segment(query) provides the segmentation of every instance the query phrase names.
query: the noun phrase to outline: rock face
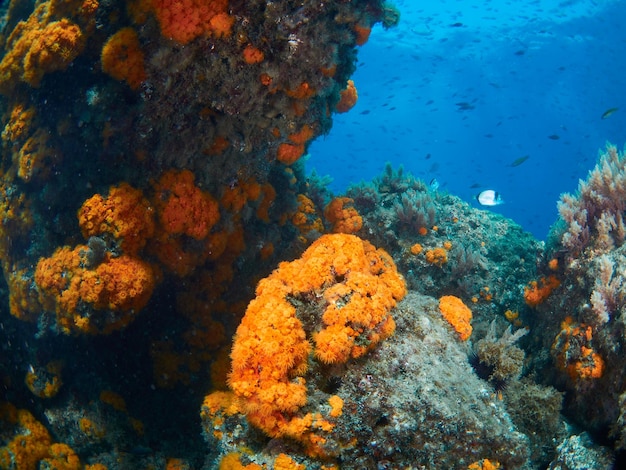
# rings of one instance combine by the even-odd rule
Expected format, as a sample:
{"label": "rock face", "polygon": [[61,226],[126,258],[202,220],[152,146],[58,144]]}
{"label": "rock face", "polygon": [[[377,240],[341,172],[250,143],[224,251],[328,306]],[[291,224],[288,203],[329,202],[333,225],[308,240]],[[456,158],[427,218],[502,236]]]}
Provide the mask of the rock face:
{"label": "rock face", "polygon": [[399,305],[394,316],[397,323],[397,333],[365,360],[351,365],[342,378],[337,394],[344,399],[344,413],[336,431],[338,435],[356,437],[357,443],[341,450],[342,468],[376,468],[377,462],[387,461],[392,468],[401,468],[419,462],[426,468],[462,468],[482,458],[498,459],[506,468],[522,468],[526,461],[527,438],[516,430],[503,404],[488,384],[478,378],[468,362],[468,348],[442,317],[435,299],[411,292]]}
{"label": "rock face", "polygon": [[[334,428],[326,437],[325,449],[336,459],[342,469],[408,468],[419,462],[420,468],[465,468],[472,463],[485,458],[500,462],[507,469],[524,468],[529,465],[527,451],[530,443],[525,435],[517,431],[507,412],[505,405],[488,383],[478,378],[468,361],[469,346],[459,340],[458,335],[442,317],[436,299],[410,291],[393,312],[397,327],[396,333],[368,355],[319,374],[316,379],[320,397],[312,396],[309,402],[322,401],[325,394],[335,394],[343,400],[342,414],[336,419]],[[240,417],[235,415],[222,422],[221,443],[209,438],[225,454],[236,449],[238,440],[249,445],[255,440],[252,432],[242,433]],[[274,439],[265,447],[256,435],[259,447],[251,461],[264,464],[269,455],[277,449],[290,449],[289,440]],[[205,435],[215,436],[215,421],[205,421]],[[318,468],[320,462],[306,461],[307,468]]]}

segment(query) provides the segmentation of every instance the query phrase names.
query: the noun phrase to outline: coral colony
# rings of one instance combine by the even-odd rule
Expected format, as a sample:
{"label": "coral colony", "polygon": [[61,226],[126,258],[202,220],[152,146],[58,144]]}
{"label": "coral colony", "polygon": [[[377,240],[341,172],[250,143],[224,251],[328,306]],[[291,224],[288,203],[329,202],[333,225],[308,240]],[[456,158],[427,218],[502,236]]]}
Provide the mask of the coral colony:
{"label": "coral colony", "polygon": [[330,130],[334,113],[348,112],[359,98],[352,75],[358,47],[366,42],[375,23],[391,28],[399,19],[393,6],[380,0],[100,0],[14,0],[3,7],[0,72],[1,115],[0,256],[5,283],[1,286],[0,469],[371,469],[384,468],[527,469],[608,469],[626,446],[625,332],[626,326],[625,237],[626,159],[610,145],[575,195],[562,196],[559,218],[546,245],[536,241],[512,221],[471,206],[389,165],[375,181],[351,186],[345,195],[333,196],[316,176],[306,177],[302,158],[312,140]]}

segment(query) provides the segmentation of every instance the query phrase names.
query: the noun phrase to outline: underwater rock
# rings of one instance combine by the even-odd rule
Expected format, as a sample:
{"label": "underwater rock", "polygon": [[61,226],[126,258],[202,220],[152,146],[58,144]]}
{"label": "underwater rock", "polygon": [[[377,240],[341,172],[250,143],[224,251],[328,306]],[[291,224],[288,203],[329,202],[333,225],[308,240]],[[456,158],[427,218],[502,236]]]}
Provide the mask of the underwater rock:
{"label": "underwater rock", "polygon": [[[419,462],[423,469],[462,468],[485,457],[498,461],[507,469],[524,468],[528,463],[528,438],[516,430],[504,404],[490,386],[476,376],[468,362],[468,347],[442,317],[435,299],[411,291],[392,312],[398,327],[395,334],[366,356],[327,370],[314,378],[322,395],[331,393],[343,399],[342,411],[334,420],[335,426],[326,436],[324,447],[332,450],[331,457],[344,469],[406,468]],[[221,449],[222,455],[242,451],[243,445],[253,450],[245,457],[256,464],[267,462],[276,451],[301,453],[290,439],[268,439],[246,425],[231,404],[224,404],[223,413],[215,420],[205,413],[203,423],[205,435],[210,444],[209,449]],[[319,461],[303,459],[308,468],[321,468]]]}

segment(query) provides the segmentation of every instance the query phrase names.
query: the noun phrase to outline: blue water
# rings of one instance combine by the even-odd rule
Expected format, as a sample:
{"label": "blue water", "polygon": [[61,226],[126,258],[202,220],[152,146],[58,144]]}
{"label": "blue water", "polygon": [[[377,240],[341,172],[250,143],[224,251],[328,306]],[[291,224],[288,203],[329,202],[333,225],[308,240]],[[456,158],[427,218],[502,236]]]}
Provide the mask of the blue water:
{"label": "blue water", "polygon": [[[489,208],[514,220],[542,240],[557,217],[556,203],[561,193],[576,191],[579,178],[584,178],[608,140],[622,149],[626,141],[626,1],[512,1],[436,1],[398,0],[393,2],[401,12],[400,26],[387,31],[376,25],[367,44],[360,48],[357,70],[353,78],[359,93],[358,104],[346,114],[335,116],[331,133],[311,144],[308,167],[333,178],[330,189],[339,194],[351,183],[372,179],[381,172],[386,162],[403,167],[427,182],[436,177],[442,189],[478,206],[474,196],[483,189],[499,190],[506,204]],[[604,120],[601,114],[613,107],[620,109]],[[525,155],[528,159],[516,167],[511,164]]]}

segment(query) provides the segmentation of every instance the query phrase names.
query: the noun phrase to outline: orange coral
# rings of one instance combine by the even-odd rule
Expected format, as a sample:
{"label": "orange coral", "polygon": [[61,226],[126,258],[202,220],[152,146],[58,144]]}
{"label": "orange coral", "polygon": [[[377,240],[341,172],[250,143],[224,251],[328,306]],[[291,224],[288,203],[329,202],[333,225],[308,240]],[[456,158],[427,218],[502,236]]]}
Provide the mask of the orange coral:
{"label": "orange coral", "polygon": [[123,182],[118,186],[111,187],[108,196],[104,198],[98,194],[85,201],[78,212],[78,220],[83,236],[87,239],[94,236],[110,235],[119,242],[121,248],[126,254],[135,255],[144,247],[148,239],[153,237],[155,229],[154,216],[154,210],[148,201],[143,196],[142,192]]}
{"label": "orange coral", "polygon": [[305,148],[304,144],[298,144],[282,143],[278,146],[277,153],[277,160],[286,165],[290,165],[294,163],[304,154]]}
{"label": "orange coral", "polygon": [[447,252],[445,248],[438,247],[427,251],[425,254],[426,261],[431,264],[441,267],[448,261]]}
{"label": "orange coral", "polygon": [[297,88],[293,89],[286,89],[285,94],[290,97],[296,99],[306,99],[311,97],[315,94],[315,90],[306,82],[302,82]]}
{"label": "orange coral", "polygon": [[44,75],[54,71],[64,70],[82,51],[86,42],[80,27],[66,19],[62,19],[46,25],[33,40],[23,60],[24,72],[23,77],[24,81],[34,87],[38,87]]}
{"label": "orange coral", "polygon": [[26,21],[19,21],[4,43],[4,48],[7,52],[0,63],[0,92],[8,96],[21,80],[33,87],[38,87],[44,75],[51,72],[65,70],[70,63],[83,51],[86,40],[85,35],[79,25],[64,17],[74,13],[83,27],[91,28],[95,8],[88,6],[84,8],[78,6],[77,11],[70,11],[76,7],[76,3],[66,2],[44,2],[39,4]]}
{"label": "orange coral", "polygon": [[[337,234],[322,236],[305,251],[300,259],[280,264],[278,269],[258,284],[256,298],[250,303],[236,334],[231,355],[232,365],[229,383],[234,392],[242,401],[242,407],[251,423],[262,429],[270,436],[290,436],[303,442],[312,454],[320,453],[318,430],[330,430],[333,426],[318,413],[299,414],[299,410],[305,405],[307,392],[305,375],[311,354],[322,363],[340,363],[361,356],[395,331],[395,324],[389,313],[405,292],[404,282],[388,254],[353,235]],[[295,305],[308,299],[322,297],[325,310],[315,327],[309,317],[305,328],[312,328],[314,348],[307,338],[308,334],[298,315]],[[333,413],[338,414],[339,402],[333,398]]]}
{"label": "orange coral", "polygon": [[355,39],[356,45],[362,46],[367,42],[371,33],[371,28],[369,27],[356,24],[353,27],[356,37]]}
{"label": "orange coral", "polygon": [[306,466],[303,464],[299,464],[286,454],[282,453],[275,457],[273,470],[306,470]]}
{"label": "orange coral", "polygon": [[297,161],[305,152],[305,143],[314,136],[314,131],[312,127],[308,125],[304,125],[301,130],[288,136],[290,142],[280,144],[277,151],[277,159],[281,162],[287,165],[290,165]]}
{"label": "orange coral", "polygon": [[46,178],[50,171],[49,165],[58,159],[58,152],[48,145],[49,133],[43,128],[37,128],[34,132],[24,143],[17,153],[14,153],[14,160],[17,160],[17,176],[26,182],[30,182],[35,175]]}
{"label": "orange coral", "polygon": [[220,199],[221,206],[234,213],[240,212],[249,200],[255,201],[258,200],[261,194],[261,186],[255,180],[251,179],[224,188],[222,196]]}
{"label": "orange coral", "polygon": [[31,107],[27,109],[25,105],[21,103],[16,103],[11,111],[9,119],[2,133],[2,140],[6,143],[14,146],[16,142],[23,142],[29,134],[35,118],[36,112],[35,108]]}
{"label": "orange coral", "polygon": [[177,171],[171,170],[165,172],[154,186],[156,195],[154,199],[161,226],[169,235],[186,235],[197,240],[206,238],[213,226],[220,218],[218,202],[208,193],[203,191],[194,184],[194,174],[188,170]]}
{"label": "orange coral", "polygon": [[538,281],[531,281],[524,291],[524,297],[526,304],[533,308],[544,302],[553,291],[560,286],[560,281],[554,274],[547,277],[543,277]]}
{"label": "orange coral", "polygon": [[458,297],[452,296],[442,296],[439,301],[439,308],[443,316],[446,320],[454,329],[458,333],[461,340],[466,341],[470,336],[472,332],[472,327],[470,323],[472,316],[472,312]]}
{"label": "orange coral", "polygon": [[0,423],[4,432],[8,435],[9,430],[14,429],[15,434],[12,440],[8,442],[6,446],[0,448],[0,467],[5,468],[25,469],[47,468],[61,470],[77,470],[82,468],[79,458],[71,448],[65,444],[53,443],[50,435],[46,428],[34,418],[30,412],[24,409],[18,409],[9,403],[0,403]]}
{"label": "orange coral", "polygon": [[292,143],[297,144],[304,144],[311,139],[314,135],[314,130],[312,126],[308,125],[304,125],[301,130],[295,133],[289,135],[288,138]]}
{"label": "orange coral", "polygon": [[363,223],[362,218],[353,206],[354,201],[350,198],[344,197],[338,197],[331,200],[324,210],[324,215],[327,220],[332,226],[331,230],[335,233],[354,233],[361,229]]}
{"label": "orange coral", "polygon": [[570,377],[574,381],[581,379],[596,379],[602,377],[605,367],[605,363],[603,359],[594,349],[592,344],[593,334],[592,327],[583,323],[576,323],[571,317],[567,317],[561,324],[561,330],[556,337],[552,346],[552,352],[558,367],[566,372]]}
{"label": "orange coral", "polygon": [[242,464],[240,459],[241,455],[235,452],[231,452],[223,456],[221,460],[219,465],[218,470],[262,470],[262,467],[259,465],[254,463],[250,463],[246,465]]}
{"label": "orange coral", "polygon": [[[73,250],[67,247],[57,250],[52,257],[39,259],[35,273],[35,281],[39,290],[42,304],[51,310],[56,310],[58,326],[66,333],[86,332],[91,334],[108,333],[126,326],[145,305],[151,296],[155,282],[154,272],[150,265],[136,258],[126,255],[115,258],[106,253],[101,262],[93,269],[92,251],[88,246],[79,245]],[[92,311],[86,314],[86,306],[91,307]]]}
{"label": "orange coral", "polygon": [[[14,468],[21,469],[33,469],[38,468],[38,463],[49,455],[49,448],[52,443],[50,435],[44,426],[36,420],[29,411],[22,409],[17,409],[12,405],[8,403],[4,403],[0,405],[0,420],[5,421],[14,426],[17,430],[14,438],[4,447],[0,448],[0,462],[6,461],[14,463]],[[8,466],[5,468],[12,468]]]}
{"label": "orange coral", "polygon": [[103,47],[101,54],[101,60],[102,70],[116,80],[124,81],[129,85],[131,89],[136,90],[146,78],[144,63],[144,56],[140,46],[139,39],[135,29],[127,27],[120,30],[110,37]]}
{"label": "orange coral", "polygon": [[[153,199],[159,222],[155,237],[150,245],[150,249],[165,267],[179,276],[186,276],[208,259],[215,259],[223,253],[226,244],[225,233],[212,232],[213,227],[220,220],[219,204],[212,196],[195,185],[193,173],[188,170],[170,170],[165,172],[159,180],[153,184],[155,192]],[[195,240],[190,244],[189,239]]]}
{"label": "orange coral", "polygon": [[262,51],[250,44],[244,48],[242,53],[244,60],[247,64],[256,64],[262,62],[264,59],[264,54]]}
{"label": "orange coral", "polygon": [[410,248],[410,250],[411,254],[416,255],[420,254],[423,250],[423,246],[419,243],[414,243]]}
{"label": "orange coral", "polygon": [[50,446],[48,450],[48,456],[40,462],[40,468],[46,468],[58,470],[79,470],[83,468],[77,455],[68,445],[60,443],[55,443]]}
{"label": "orange coral", "polygon": [[56,360],[47,364],[45,368],[29,366],[30,368],[26,375],[25,382],[29,390],[35,395],[41,398],[51,398],[56,396],[62,384],[61,375],[62,364]]}
{"label": "orange coral", "polygon": [[497,461],[491,461],[488,459],[484,459],[473,463],[468,466],[468,470],[497,470],[501,468],[501,464]]}
{"label": "orange coral", "polygon": [[313,201],[303,194],[297,194],[298,208],[291,218],[291,222],[297,227],[301,234],[305,235],[312,231],[314,232],[323,233],[324,229],[320,214]]}
{"label": "orange coral", "polygon": [[340,92],[340,99],[335,108],[338,113],[344,113],[349,111],[356,103],[358,99],[358,95],[357,90],[352,80],[348,80],[347,83],[346,88]]}
{"label": "orange coral", "polygon": [[110,390],[102,390],[99,396],[100,401],[109,405],[113,407],[116,411],[126,412],[126,403],[123,397],[117,393]]}
{"label": "orange coral", "polygon": [[228,139],[222,136],[217,136],[213,141],[213,143],[206,149],[205,153],[210,156],[214,156],[221,155],[229,147],[230,143]]}
{"label": "orange coral", "polygon": [[186,44],[198,37],[206,34],[221,37],[230,35],[234,19],[227,14],[228,0],[153,0],[152,4],[163,35],[182,44]]}

